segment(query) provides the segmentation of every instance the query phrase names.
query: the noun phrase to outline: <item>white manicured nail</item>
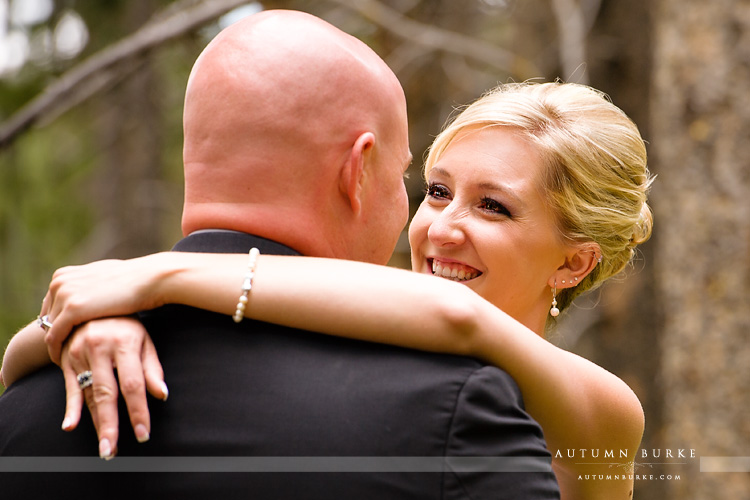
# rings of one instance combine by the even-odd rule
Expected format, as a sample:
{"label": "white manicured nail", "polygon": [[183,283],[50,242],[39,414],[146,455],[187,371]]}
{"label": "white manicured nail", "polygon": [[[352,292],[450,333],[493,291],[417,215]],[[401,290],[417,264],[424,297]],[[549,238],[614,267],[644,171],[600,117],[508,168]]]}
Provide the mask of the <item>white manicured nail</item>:
{"label": "white manicured nail", "polygon": [[138,443],[144,443],[150,439],[149,433],[144,424],[137,424],[134,430]]}
{"label": "white manicured nail", "polygon": [[112,454],[112,450],[110,442],[106,437],[100,441],[99,446],[99,454],[102,459],[109,460],[113,458]]}

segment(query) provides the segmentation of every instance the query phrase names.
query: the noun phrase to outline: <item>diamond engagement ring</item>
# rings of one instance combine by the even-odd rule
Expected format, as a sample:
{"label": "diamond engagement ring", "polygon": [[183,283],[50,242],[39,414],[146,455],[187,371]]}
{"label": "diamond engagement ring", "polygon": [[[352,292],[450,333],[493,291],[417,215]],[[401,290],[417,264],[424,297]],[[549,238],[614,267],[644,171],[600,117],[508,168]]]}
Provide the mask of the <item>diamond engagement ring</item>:
{"label": "diamond engagement ring", "polygon": [[93,381],[92,372],[89,370],[87,370],[78,374],[77,375],[77,379],[80,389],[82,390],[92,385]]}
{"label": "diamond engagement ring", "polygon": [[44,315],[37,318],[37,323],[41,328],[45,330],[45,332],[49,330],[53,325],[52,324],[49,320],[49,316],[48,315]]}

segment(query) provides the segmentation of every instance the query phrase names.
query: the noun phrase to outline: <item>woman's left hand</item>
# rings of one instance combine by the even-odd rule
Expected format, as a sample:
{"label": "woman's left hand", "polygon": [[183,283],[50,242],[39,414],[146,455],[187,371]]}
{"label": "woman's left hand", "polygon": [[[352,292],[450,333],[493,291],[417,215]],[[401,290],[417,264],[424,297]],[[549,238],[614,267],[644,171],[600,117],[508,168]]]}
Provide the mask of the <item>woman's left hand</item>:
{"label": "woman's left hand", "polygon": [[146,397],[146,391],[159,399],[166,400],[168,393],[163,377],[163,371],[152,342],[143,325],[137,319],[126,317],[117,317],[90,321],[76,329],[64,346],[61,365],[65,379],[66,393],[66,412],[62,426],[67,432],[76,428],[80,420],[83,399],[85,399],[98,434],[100,457],[109,458],[114,456],[117,444],[119,427],[118,416],[118,383],[113,373],[117,368],[120,390],[125,400],[136,437],[139,442],[148,441],[150,434],[150,418]]}

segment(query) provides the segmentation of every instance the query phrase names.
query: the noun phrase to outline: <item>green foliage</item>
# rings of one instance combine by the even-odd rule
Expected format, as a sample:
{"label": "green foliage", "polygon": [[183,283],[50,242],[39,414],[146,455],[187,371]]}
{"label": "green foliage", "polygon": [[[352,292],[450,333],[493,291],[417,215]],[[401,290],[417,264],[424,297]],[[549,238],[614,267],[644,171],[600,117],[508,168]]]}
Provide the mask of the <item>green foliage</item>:
{"label": "green foliage", "polygon": [[7,338],[37,314],[50,276],[54,269],[70,261],[71,255],[90,230],[94,218],[93,209],[89,204],[86,185],[93,166],[87,159],[86,149],[91,147],[84,132],[73,125],[77,117],[69,116],[47,129],[26,134],[0,156],[0,335]]}
{"label": "green foliage", "polygon": [[[127,129],[119,131],[117,115],[104,118],[104,114],[118,113],[120,87],[116,87],[22,134],[7,148],[0,151],[0,346],[4,347],[13,334],[37,315],[52,274],[59,267],[107,257],[110,241],[119,226],[112,222],[109,188],[121,191],[122,176],[117,174],[130,169],[128,158],[111,158],[112,141],[125,141],[131,135]],[[180,236],[179,220],[182,202],[182,134],[181,119],[185,85],[192,64],[206,42],[199,37],[186,37],[183,41],[168,45],[149,55],[157,81],[151,101],[157,104],[164,123],[157,156],[161,163],[156,179],[147,179],[133,188],[137,196],[126,200],[138,215],[143,213],[143,206],[154,205],[154,209],[141,217],[163,219],[164,235],[161,239],[169,244]],[[90,43],[82,58],[135,30],[150,14],[139,10],[130,21],[128,14],[135,7],[127,2],[81,2],[79,13],[86,21],[90,34]],[[43,90],[45,84],[58,76],[55,70],[27,65],[14,79],[0,80],[0,120],[5,120]],[[152,3],[151,8],[160,8],[171,2],[160,1]],[[159,192],[144,200],[144,193],[152,193],[156,184]],[[132,151],[149,145],[134,144]]]}

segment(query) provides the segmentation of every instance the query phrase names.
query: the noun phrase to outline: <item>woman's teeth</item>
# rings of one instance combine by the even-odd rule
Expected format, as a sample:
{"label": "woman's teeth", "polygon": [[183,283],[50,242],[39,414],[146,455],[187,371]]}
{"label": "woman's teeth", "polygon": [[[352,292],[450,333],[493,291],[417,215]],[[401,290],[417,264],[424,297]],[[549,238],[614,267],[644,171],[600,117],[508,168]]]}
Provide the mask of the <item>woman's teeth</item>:
{"label": "woman's teeth", "polygon": [[464,265],[456,263],[447,263],[449,262],[441,263],[433,259],[432,264],[432,271],[435,276],[438,276],[456,281],[467,281],[475,278],[481,274],[481,273],[474,269]]}

